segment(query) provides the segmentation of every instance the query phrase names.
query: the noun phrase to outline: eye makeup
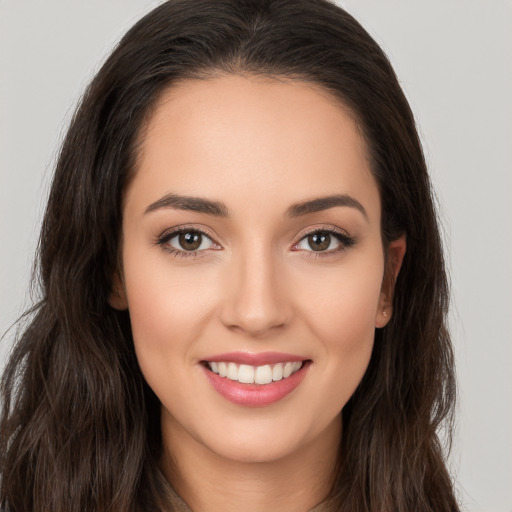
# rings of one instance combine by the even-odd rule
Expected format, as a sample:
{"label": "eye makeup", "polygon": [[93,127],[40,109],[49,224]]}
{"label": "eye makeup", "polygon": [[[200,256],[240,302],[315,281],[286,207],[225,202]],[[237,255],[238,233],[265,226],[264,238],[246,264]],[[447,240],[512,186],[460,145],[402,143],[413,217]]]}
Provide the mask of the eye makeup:
{"label": "eye makeup", "polygon": [[299,234],[300,240],[292,246],[291,251],[304,251],[308,257],[316,258],[323,257],[328,257],[345,251],[354,246],[357,242],[357,238],[348,234],[345,231],[330,225],[312,227]]}
{"label": "eye makeup", "polygon": [[162,232],[155,241],[155,245],[159,246],[168,253],[173,256],[179,258],[196,258],[205,255],[205,252],[211,250],[221,250],[222,248],[219,244],[214,241],[212,235],[208,232],[195,226],[182,226]]}
{"label": "eye makeup", "polygon": [[[157,237],[154,243],[173,256],[180,258],[195,258],[206,255],[209,250],[222,250],[222,246],[216,242],[210,232],[196,226],[180,226],[165,231]],[[331,225],[329,226],[318,226],[304,230],[300,233],[298,242],[294,243],[290,250],[294,252],[302,252],[309,257],[315,258],[331,256],[347,250],[356,244],[357,239],[344,231]]]}

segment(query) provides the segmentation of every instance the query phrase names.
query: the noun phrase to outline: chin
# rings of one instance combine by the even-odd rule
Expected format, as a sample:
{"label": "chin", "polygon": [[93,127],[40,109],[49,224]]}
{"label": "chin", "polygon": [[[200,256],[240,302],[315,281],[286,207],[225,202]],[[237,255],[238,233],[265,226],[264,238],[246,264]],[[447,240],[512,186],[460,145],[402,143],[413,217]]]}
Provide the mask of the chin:
{"label": "chin", "polygon": [[253,464],[269,463],[284,459],[294,453],[294,447],[278,443],[257,442],[249,441],[242,444],[235,444],[215,446],[210,447],[217,455],[227,460],[245,464]]}
{"label": "chin", "polygon": [[225,459],[242,463],[265,463],[274,462],[300,453],[304,447],[310,442],[309,435],[309,430],[304,428],[296,429],[293,422],[270,422],[262,421],[245,424],[231,425],[224,424],[224,428],[220,431],[209,431],[203,442],[208,449]]}

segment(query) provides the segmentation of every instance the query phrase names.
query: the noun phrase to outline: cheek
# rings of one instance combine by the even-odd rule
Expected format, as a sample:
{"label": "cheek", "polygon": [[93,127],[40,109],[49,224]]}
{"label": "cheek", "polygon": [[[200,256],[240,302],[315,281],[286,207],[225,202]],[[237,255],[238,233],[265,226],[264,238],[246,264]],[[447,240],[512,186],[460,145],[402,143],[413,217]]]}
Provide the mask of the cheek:
{"label": "cheek", "polygon": [[124,263],[124,276],[134,342],[139,365],[149,384],[165,381],[169,376],[171,366],[175,374],[180,372],[183,367],[193,359],[194,351],[194,341],[214,310],[215,297],[212,292],[215,288],[215,275],[199,271],[193,272],[184,272],[166,259],[171,257],[164,254],[153,254],[149,257],[127,247]]}
{"label": "cheek", "polygon": [[318,378],[325,382],[325,388],[338,390],[330,396],[330,414],[340,411],[352,395],[363,377],[371,357],[374,342],[376,313],[379,304],[383,266],[378,258],[376,261],[347,266],[324,276],[317,273],[314,286],[309,286],[301,295],[303,316],[306,321],[309,329],[318,341],[318,360],[324,362],[318,370],[321,374]]}
{"label": "cheek", "polygon": [[332,269],[323,273],[317,273],[313,282],[307,286],[296,290],[296,296],[300,296],[304,315],[321,340],[333,348],[344,345],[348,349],[355,348],[370,335],[372,339],[374,334],[376,314],[379,304],[381,292],[383,269],[383,262],[378,258],[366,259]]}

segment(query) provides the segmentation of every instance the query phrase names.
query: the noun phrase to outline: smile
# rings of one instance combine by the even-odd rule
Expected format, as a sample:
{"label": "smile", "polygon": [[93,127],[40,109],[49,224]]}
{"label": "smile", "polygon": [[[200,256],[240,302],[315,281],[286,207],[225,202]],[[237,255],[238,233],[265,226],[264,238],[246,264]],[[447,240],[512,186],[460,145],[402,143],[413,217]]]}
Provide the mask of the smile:
{"label": "smile", "polygon": [[253,366],[245,364],[239,364],[232,362],[208,362],[207,360],[206,365],[212,372],[230,380],[245,384],[252,384],[263,385],[289,378],[293,374],[302,368],[303,362],[289,362],[277,363],[273,365],[266,364],[261,366]]}
{"label": "smile", "polygon": [[272,352],[254,354],[243,352],[233,352],[226,354],[219,354],[203,359],[199,365],[212,388],[225,399],[237,405],[253,407],[261,407],[268,406],[280,401],[293,392],[305,378],[312,364],[312,360],[297,355]]}

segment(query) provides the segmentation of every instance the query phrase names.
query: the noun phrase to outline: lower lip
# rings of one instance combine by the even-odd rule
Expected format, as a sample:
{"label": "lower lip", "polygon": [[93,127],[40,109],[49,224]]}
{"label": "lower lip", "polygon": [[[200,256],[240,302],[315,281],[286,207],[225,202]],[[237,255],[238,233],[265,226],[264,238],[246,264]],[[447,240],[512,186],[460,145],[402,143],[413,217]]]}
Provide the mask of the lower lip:
{"label": "lower lip", "polygon": [[238,405],[253,407],[261,407],[273,404],[281,400],[297,388],[304,378],[310,365],[310,361],[306,361],[299,370],[287,378],[267,384],[260,385],[256,384],[245,384],[226,378],[214,373],[207,368],[203,366],[203,369],[210,383],[217,392],[227,400]]}

